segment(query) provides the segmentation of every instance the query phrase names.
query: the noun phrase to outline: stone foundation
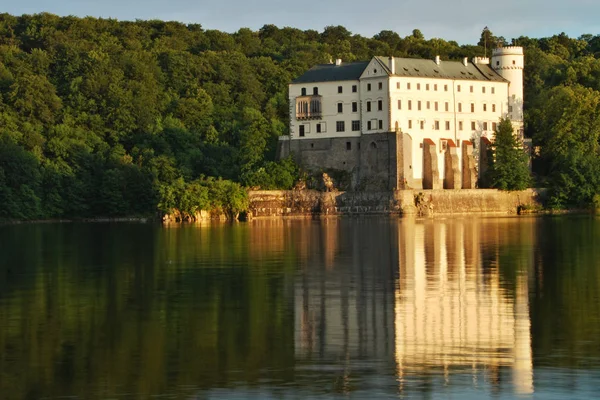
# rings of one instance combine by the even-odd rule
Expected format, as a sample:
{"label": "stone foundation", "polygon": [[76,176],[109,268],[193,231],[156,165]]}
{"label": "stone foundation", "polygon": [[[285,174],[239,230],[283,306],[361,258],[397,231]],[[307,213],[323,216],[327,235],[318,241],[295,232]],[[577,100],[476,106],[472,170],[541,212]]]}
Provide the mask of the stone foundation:
{"label": "stone foundation", "polygon": [[541,208],[540,192],[534,189],[515,192],[509,192],[492,189],[456,189],[454,190],[408,190],[373,192],[320,192],[311,190],[293,191],[253,191],[249,193],[251,218],[270,217],[295,217],[337,215],[400,215],[404,214],[437,215],[484,213],[499,214],[516,214],[520,208]]}

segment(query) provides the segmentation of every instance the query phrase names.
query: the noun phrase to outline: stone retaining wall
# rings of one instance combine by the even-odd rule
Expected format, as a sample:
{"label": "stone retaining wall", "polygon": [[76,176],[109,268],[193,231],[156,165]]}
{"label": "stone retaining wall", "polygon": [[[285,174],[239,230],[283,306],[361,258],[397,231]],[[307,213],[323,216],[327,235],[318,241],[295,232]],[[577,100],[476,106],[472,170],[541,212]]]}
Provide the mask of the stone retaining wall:
{"label": "stone retaining wall", "polygon": [[382,215],[405,214],[438,215],[479,213],[516,214],[519,209],[537,209],[541,207],[539,191],[532,189],[516,192],[507,192],[490,189],[457,189],[453,190],[404,190],[384,192],[320,192],[311,190],[293,191],[250,191],[250,218],[271,217],[333,215]]}

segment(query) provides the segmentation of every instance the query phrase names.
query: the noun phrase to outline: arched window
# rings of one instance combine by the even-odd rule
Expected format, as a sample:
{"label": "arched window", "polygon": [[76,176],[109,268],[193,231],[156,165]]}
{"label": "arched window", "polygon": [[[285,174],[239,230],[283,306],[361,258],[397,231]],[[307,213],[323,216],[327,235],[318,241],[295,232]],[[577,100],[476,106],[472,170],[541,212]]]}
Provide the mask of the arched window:
{"label": "arched window", "polygon": [[372,149],[376,149],[377,147],[376,143],[375,142],[371,142],[370,144],[370,148]]}

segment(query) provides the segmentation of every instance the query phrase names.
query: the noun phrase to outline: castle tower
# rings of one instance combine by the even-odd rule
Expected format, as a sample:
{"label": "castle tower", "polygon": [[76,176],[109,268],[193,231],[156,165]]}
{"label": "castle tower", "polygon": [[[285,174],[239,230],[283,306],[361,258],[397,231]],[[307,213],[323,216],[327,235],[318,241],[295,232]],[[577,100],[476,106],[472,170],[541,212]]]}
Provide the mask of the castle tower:
{"label": "castle tower", "polygon": [[509,96],[508,101],[508,107],[506,113],[513,123],[514,130],[523,138],[523,98],[524,100],[523,87],[524,53],[521,46],[508,46],[499,48],[493,50],[491,67],[499,74],[510,82],[508,92]]}

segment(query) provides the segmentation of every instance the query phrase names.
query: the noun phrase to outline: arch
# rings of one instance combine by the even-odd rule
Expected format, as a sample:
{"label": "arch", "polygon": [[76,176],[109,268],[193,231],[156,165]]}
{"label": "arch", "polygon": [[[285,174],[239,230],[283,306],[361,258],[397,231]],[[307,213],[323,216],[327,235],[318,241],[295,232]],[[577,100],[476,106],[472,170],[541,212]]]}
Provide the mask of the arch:
{"label": "arch", "polygon": [[371,141],[369,147],[372,149],[377,149],[377,144],[373,141]]}

